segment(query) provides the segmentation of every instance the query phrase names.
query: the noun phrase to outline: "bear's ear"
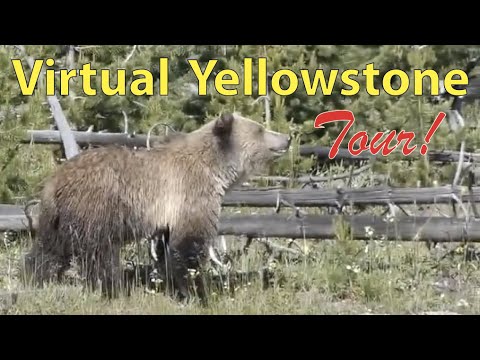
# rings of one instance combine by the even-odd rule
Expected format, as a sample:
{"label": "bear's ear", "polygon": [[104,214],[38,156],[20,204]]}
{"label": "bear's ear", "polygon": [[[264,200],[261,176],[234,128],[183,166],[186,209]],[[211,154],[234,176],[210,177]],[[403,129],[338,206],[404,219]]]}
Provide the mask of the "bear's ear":
{"label": "bear's ear", "polygon": [[213,132],[215,136],[223,138],[228,137],[231,133],[233,125],[234,118],[233,114],[229,113],[225,113],[221,115],[221,117],[216,120],[213,128]]}

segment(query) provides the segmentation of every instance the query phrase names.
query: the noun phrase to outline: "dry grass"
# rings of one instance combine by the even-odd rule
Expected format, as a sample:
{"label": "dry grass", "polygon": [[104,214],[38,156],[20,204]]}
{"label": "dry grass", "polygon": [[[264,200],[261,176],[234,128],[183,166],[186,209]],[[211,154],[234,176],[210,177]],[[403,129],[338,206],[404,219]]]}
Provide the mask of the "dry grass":
{"label": "dry grass", "polygon": [[[307,258],[284,253],[268,265],[275,267],[275,281],[269,289],[263,291],[261,281],[255,281],[238,287],[234,295],[212,293],[208,308],[203,308],[197,303],[182,306],[160,293],[149,294],[139,287],[130,298],[122,298],[109,302],[100,298],[99,294],[84,292],[81,285],[52,285],[40,290],[22,289],[18,280],[18,262],[29,241],[25,239],[0,247],[0,291],[4,294],[0,300],[0,310],[6,314],[362,314],[367,313],[414,314],[429,311],[447,311],[467,314],[480,312],[480,281],[479,260],[466,258],[461,250],[441,259],[446,250],[439,247],[429,251],[424,243],[402,243],[374,241],[365,242],[349,239],[347,234],[339,229],[337,241],[298,241],[299,248],[309,253]],[[269,257],[261,243],[253,243],[248,254],[240,257],[234,263],[236,269],[247,270],[256,270],[267,263]],[[238,239],[229,239],[229,249],[241,249],[243,242]],[[20,294],[14,305],[6,295],[13,292]],[[285,246],[287,241],[280,239],[270,239]]]}

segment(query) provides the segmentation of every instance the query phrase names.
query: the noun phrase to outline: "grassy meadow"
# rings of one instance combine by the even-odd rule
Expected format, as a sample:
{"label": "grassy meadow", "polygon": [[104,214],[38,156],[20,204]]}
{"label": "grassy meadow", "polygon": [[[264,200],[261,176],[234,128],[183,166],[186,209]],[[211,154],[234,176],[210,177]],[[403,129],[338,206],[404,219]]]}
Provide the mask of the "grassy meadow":
{"label": "grassy meadow", "polygon": [[[19,280],[18,264],[30,241],[27,237],[21,237],[9,242],[6,237],[0,248],[0,311],[4,314],[402,314],[445,313],[470,314],[480,312],[480,264],[474,245],[440,244],[428,248],[424,242],[397,242],[382,240],[375,234],[371,234],[372,241],[361,241],[352,239],[347,228],[338,223],[336,239],[319,240],[297,239],[293,243],[283,239],[267,239],[275,246],[272,251],[261,242],[254,240],[247,251],[243,251],[246,239],[226,237],[228,252],[238,254],[232,261],[232,271],[256,271],[266,266],[274,274],[267,289],[259,278],[231,285],[234,292],[211,291],[208,307],[204,308],[196,300],[184,306],[176,302],[161,292],[149,293],[142,287],[137,287],[130,298],[125,296],[109,302],[101,298],[99,294],[84,291],[80,282],[69,284],[51,284],[42,289],[24,288]],[[131,259],[135,256],[131,250],[124,255]],[[11,293],[19,294],[12,302]],[[284,251],[285,247],[294,251]]]}

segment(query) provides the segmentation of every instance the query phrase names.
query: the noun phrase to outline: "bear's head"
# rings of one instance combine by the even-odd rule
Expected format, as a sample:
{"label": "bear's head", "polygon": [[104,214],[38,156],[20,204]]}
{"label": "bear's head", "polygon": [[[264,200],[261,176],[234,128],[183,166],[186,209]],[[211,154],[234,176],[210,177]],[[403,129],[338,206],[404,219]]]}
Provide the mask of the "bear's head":
{"label": "bear's head", "polygon": [[287,134],[272,131],[267,129],[259,123],[235,113],[225,113],[218,118],[210,122],[206,127],[213,134],[216,145],[219,151],[225,154],[235,165],[238,174],[249,175],[257,174],[265,170],[266,166],[274,160],[287,153],[291,142],[291,137]]}

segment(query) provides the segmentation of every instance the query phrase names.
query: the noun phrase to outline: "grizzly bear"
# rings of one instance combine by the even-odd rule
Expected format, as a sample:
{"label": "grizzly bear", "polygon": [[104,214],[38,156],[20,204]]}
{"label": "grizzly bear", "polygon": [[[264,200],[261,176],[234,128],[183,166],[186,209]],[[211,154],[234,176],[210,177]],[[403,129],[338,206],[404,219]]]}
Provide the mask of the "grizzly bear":
{"label": "grizzly bear", "polygon": [[[123,275],[120,264],[120,248],[130,242],[150,237],[161,229],[168,229],[169,251],[172,264],[175,289],[180,297],[188,299],[187,276],[189,269],[199,270],[208,261],[208,248],[216,238],[222,201],[226,191],[249,176],[263,171],[269,163],[287,152],[291,141],[290,135],[267,130],[259,123],[236,114],[227,113],[207,123],[193,132],[177,134],[166,141],[149,149],[136,150],[115,146],[111,146],[86,150],[63,164],[45,183],[42,189],[36,240],[25,258],[25,276],[36,284],[41,284],[48,280],[60,280],[74,257],[89,289],[94,290],[100,285],[103,295],[109,298],[116,297],[123,286]],[[200,276],[196,289],[202,299],[205,295]]]}

